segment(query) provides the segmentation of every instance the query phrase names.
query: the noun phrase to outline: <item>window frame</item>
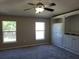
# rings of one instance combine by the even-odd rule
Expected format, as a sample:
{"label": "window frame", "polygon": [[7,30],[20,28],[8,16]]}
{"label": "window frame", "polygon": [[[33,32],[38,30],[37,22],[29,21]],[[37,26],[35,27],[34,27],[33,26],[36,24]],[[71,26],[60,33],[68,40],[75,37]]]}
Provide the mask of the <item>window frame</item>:
{"label": "window frame", "polygon": [[[17,25],[16,21],[14,20],[4,20],[0,23],[2,23],[2,43],[15,43],[17,42]],[[3,21],[4,21],[8,22],[6,21],[15,22],[16,24],[16,32],[15,30],[16,36],[16,40],[15,41],[5,42],[4,42],[4,38],[3,31],[4,33],[3,28]]]}
{"label": "window frame", "polygon": [[[46,23],[42,21],[36,21],[35,24],[35,38],[37,41],[41,40],[45,40],[45,31],[46,33],[45,29],[46,30],[45,26],[46,28]],[[39,31],[43,31],[44,33],[44,38],[42,39],[36,39],[36,32]],[[36,23],[44,23],[44,30],[36,30]]]}

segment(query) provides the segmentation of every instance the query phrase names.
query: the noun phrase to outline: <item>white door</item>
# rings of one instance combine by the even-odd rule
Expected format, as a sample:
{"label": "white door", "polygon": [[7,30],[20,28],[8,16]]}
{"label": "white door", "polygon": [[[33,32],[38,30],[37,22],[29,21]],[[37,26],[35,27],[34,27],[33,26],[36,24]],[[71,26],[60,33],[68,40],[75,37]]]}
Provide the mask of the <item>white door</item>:
{"label": "white door", "polygon": [[63,23],[54,23],[53,26],[53,43],[58,46],[61,46],[62,44],[62,34],[63,36],[62,32],[62,29],[63,25],[62,27]]}

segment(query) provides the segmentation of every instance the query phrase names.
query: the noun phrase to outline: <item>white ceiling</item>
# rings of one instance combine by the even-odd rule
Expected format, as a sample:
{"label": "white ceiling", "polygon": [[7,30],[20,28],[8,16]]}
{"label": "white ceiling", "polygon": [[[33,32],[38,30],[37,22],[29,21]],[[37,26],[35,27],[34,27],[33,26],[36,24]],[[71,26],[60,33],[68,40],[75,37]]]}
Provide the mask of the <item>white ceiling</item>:
{"label": "white ceiling", "polygon": [[[54,15],[60,14],[66,12],[71,11],[69,10],[73,10],[79,8],[79,0],[0,0],[0,15],[13,15],[18,16],[16,15],[21,16],[25,16],[38,17],[36,16],[41,17],[43,17],[48,18]],[[35,10],[33,9],[26,11],[23,10],[31,7],[33,7],[29,5],[26,3],[32,2],[30,3],[35,3],[35,4],[39,2],[39,1],[45,4],[49,4],[54,2],[55,4],[56,2],[56,6],[50,7],[48,8],[52,8],[56,10],[53,12],[51,12],[45,11],[39,14],[35,14]]]}

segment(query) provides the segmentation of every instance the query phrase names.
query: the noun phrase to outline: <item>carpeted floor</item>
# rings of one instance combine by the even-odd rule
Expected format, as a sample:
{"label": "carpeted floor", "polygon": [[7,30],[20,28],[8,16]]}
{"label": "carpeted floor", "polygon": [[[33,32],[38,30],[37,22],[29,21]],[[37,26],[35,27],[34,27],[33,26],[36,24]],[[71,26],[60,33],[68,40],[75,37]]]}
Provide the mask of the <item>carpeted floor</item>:
{"label": "carpeted floor", "polygon": [[71,53],[62,49],[59,48],[55,46],[45,45],[43,45],[41,46],[32,47],[28,48],[24,48],[14,49],[10,50],[0,51],[0,59],[79,59],[79,56]]}

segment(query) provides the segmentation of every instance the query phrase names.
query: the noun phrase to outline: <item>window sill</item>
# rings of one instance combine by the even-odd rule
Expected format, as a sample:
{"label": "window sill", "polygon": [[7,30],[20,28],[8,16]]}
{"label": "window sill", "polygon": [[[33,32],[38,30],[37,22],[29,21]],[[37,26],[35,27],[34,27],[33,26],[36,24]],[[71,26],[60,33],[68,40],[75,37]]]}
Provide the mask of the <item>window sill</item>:
{"label": "window sill", "polygon": [[14,42],[3,42],[3,44],[7,44],[16,43],[16,41],[12,41]]}

